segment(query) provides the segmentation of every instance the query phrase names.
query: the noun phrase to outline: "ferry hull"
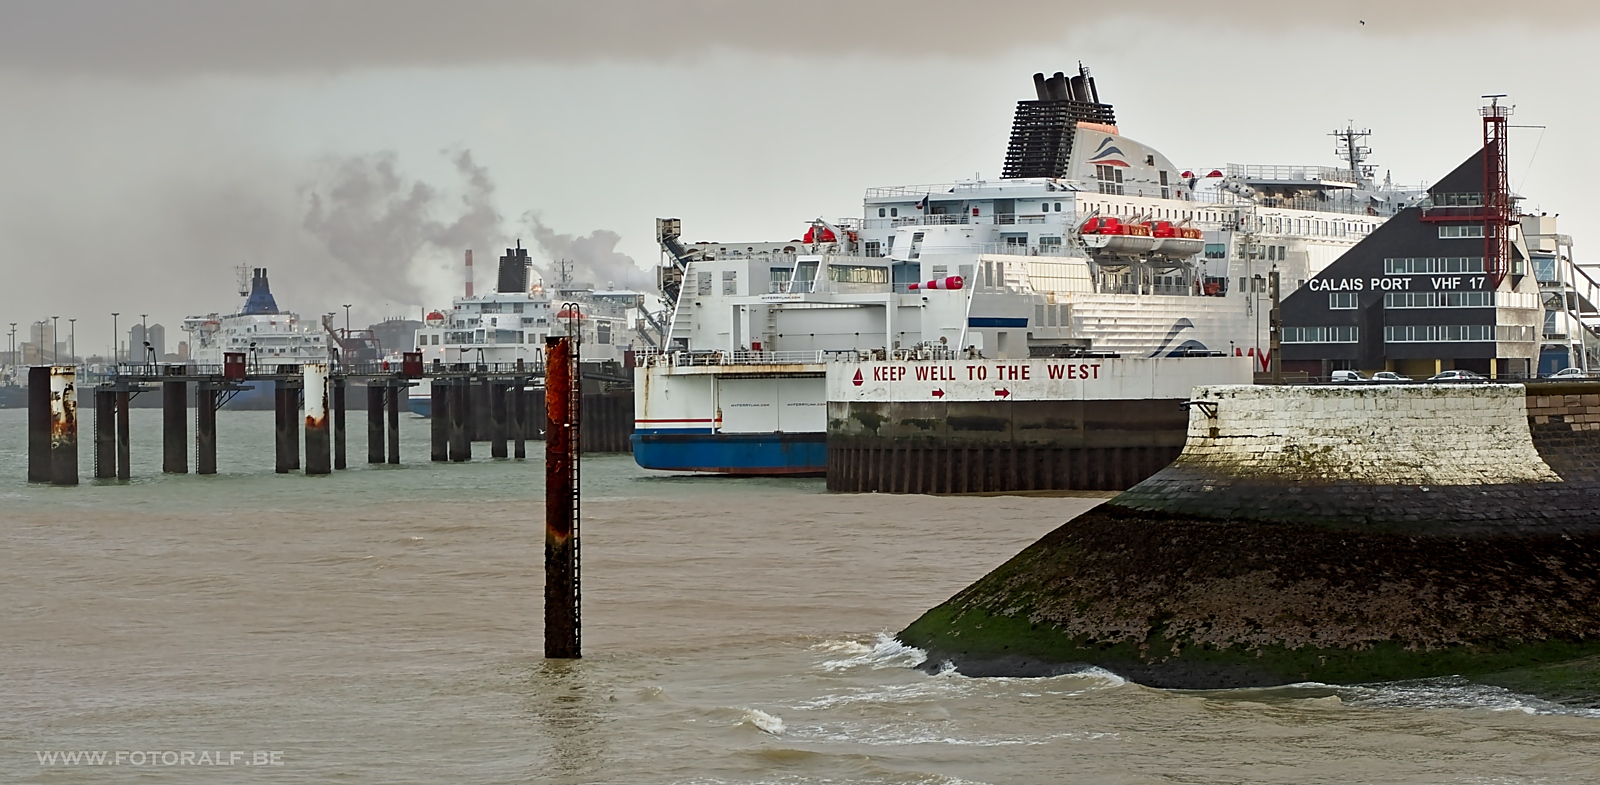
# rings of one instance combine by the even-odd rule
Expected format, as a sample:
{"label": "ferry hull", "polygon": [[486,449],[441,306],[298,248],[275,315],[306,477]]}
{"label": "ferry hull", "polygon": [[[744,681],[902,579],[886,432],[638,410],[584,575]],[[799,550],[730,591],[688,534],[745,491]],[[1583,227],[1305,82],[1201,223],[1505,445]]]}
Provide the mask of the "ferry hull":
{"label": "ferry hull", "polygon": [[827,442],[826,433],[694,434],[636,433],[632,436],[633,455],[642,468],[671,471],[681,471],[751,476],[785,476],[824,475],[827,470]]}

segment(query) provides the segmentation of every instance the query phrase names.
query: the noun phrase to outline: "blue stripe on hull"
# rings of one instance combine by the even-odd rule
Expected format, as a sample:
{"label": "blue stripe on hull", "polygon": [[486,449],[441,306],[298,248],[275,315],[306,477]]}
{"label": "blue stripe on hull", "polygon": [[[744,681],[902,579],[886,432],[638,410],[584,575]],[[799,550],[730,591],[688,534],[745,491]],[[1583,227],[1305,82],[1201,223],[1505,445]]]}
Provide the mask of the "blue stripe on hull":
{"label": "blue stripe on hull", "polygon": [[643,468],[673,471],[690,471],[742,475],[781,475],[822,474],[826,472],[826,433],[702,434],[636,433],[631,437],[635,461]]}
{"label": "blue stripe on hull", "polygon": [[412,397],[408,399],[409,409],[412,413],[425,418],[431,417],[431,397]]}

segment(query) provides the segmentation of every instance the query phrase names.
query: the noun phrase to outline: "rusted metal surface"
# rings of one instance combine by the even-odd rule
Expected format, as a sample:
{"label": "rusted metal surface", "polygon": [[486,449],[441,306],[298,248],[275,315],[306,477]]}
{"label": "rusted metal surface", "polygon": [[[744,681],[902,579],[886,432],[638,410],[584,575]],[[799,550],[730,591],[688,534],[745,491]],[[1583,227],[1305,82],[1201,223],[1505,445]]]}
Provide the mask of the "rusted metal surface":
{"label": "rusted metal surface", "polygon": [[330,474],[332,470],[330,422],[328,408],[328,387],[329,383],[328,366],[320,363],[310,363],[302,366],[302,377],[305,411],[304,417],[305,439],[305,473],[309,475]]}
{"label": "rusted metal surface", "polygon": [[49,389],[50,397],[50,441],[51,483],[57,485],[78,485],[78,471],[76,369],[72,366],[55,366],[50,369]]}
{"label": "rusted metal surface", "polygon": [[579,380],[575,371],[577,351],[570,337],[547,338],[545,353],[547,434],[546,438],[545,657],[566,659],[580,657],[581,643],[578,544],[579,441],[582,399]]}

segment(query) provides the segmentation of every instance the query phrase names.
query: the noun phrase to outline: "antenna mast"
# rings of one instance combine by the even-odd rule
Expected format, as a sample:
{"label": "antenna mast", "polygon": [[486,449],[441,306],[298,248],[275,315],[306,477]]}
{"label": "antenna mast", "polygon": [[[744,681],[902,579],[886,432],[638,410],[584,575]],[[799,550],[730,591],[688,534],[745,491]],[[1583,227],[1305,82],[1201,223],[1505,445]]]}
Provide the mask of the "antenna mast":
{"label": "antenna mast", "polygon": [[1372,180],[1375,167],[1364,164],[1371,153],[1371,148],[1365,145],[1365,141],[1371,134],[1371,129],[1356,130],[1352,122],[1347,123],[1347,129],[1334,131],[1330,135],[1336,139],[1336,154],[1347,163],[1354,182],[1362,183]]}

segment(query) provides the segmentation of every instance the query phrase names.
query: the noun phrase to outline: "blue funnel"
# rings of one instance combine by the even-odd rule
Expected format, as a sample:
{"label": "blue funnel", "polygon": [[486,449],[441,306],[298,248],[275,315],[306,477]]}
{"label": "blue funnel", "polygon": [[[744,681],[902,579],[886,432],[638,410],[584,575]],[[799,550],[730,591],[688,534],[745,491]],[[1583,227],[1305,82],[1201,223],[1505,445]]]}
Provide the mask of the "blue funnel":
{"label": "blue funnel", "polygon": [[242,311],[246,315],[271,314],[278,314],[279,312],[269,287],[266,268],[254,268],[250,293]]}

